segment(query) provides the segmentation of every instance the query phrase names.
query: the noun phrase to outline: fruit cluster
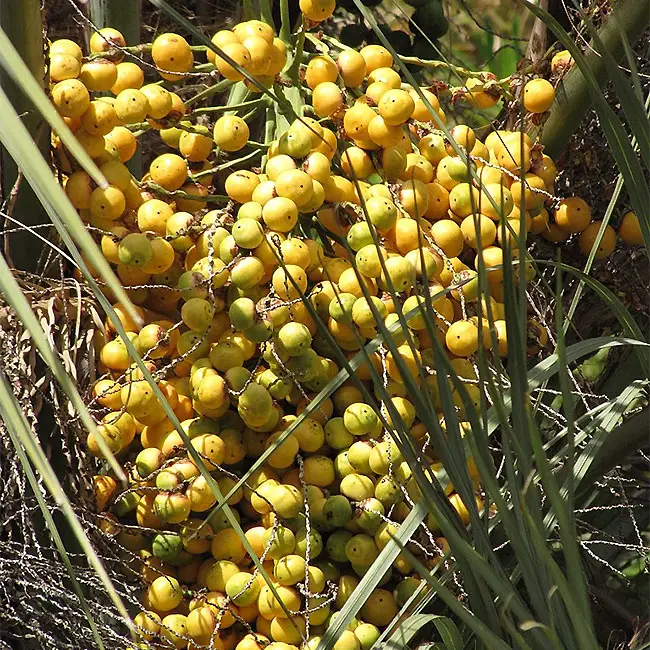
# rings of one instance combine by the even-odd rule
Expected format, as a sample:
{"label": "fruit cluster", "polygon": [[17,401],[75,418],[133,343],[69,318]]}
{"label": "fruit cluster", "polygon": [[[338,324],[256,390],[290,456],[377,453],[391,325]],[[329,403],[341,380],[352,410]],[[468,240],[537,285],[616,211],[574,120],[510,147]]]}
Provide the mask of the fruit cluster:
{"label": "fruit cluster", "polygon": [[[148,49],[154,64],[142,66],[122,58],[130,51],[119,31],[105,28],[93,36],[88,57],[72,41],[55,41],[50,49],[51,100],[110,184],[96,188],[85,171],[73,167],[58,141],[66,191],[140,311],[143,323],[134,322],[120,303],[113,306],[126,335],[145,362],[186,435],[176,430],[109,318],[99,348],[101,378],[93,387],[92,406],[98,409],[99,429],[88,437],[89,451],[102,458],[98,435],[123,464],[131,482],[126,491],[107,473],[94,476],[102,527],[134,556],[145,587],[136,622],[143,642],[163,643],[162,647],[255,650],[316,649],[324,631],[420,497],[418,485],[391,434],[394,424],[380,398],[386,394],[423,460],[437,475],[445,475],[406,389],[404,367],[441,408],[432,353],[433,335],[445,346],[451,364],[477,405],[482,398],[472,357],[483,347],[488,356],[507,356],[503,277],[504,246],[518,259],[518,241],[531,232],[558,243],[579,232],[580,246],[588,252],[600,227],[581,198],[554,198],[555,164],[526,133],[494,131],[482,141],[470,127],[459,123],[445,133],[446,116],[434,91],[405,85],[388,50],[378,45],[310,55],[300,70],[306,112],[266,138],[263,168],[234,170],[224,179],[222,195],[213,194],[214,158],[251,148],[249,123],[233,110],[209,124],[194,119],[182,97],[156,82],[145,84],[145,69],[154,66],[165,82],[178,82],[194,69],[194,49],[178,34],[161,34]],[[250,94],[274,85],[287,64],[287,46],[266,23],[252,20],[215,34],[207,65],[228,81],[245,83]],[[408,557],[402,554],[335,645],[336,650],[368,650],[419,586]],[[300,415],[341,369],[341,355],[350,357],[376,336],[380,319],[391,330],[397,353],[381,347],[357,375],[378,398],[372,405],[352,381],[345,382],[305,418]],[[135,133],[155,129],[169,150],[155,158],[140,181],[125,166],[138,149]],[[432,567],[444,555],[445,543],[432,519],[408,548]],[[553,86],[536,78],[523,88],[524,108],[543,113],[553,103]],[[301,0],[300,7],[311,24],[331,16],[335,0]],[[497,101],[475,78],[466,80],[466,100],[483,108]],[[528,353],[537,354],[548,339],[544,327],[530,319]],[[638,223],[628,214],[620,231],[627,242],[639,240]],[[469,520],[466,506],[447,481],[449,500],[465,524]],[[611,253],[617,237],[608,225],[597,256]],[[240,485],[239,478],[268,450],[268,458]],[[524,259],[517,277],[529,281],[533,269]],[[226,496],[232,515],[219,508],[216,488]],[[463,402],[454,390],[459,420],[464,420]],[[268,581],[257,568],[250,551],[262,562]],[[371,380],[378,375],[385,378],[380,392]],[[488,289],[482,293],[479,272],[484,270]],[[431,373],[422,382],[419,367]]]}

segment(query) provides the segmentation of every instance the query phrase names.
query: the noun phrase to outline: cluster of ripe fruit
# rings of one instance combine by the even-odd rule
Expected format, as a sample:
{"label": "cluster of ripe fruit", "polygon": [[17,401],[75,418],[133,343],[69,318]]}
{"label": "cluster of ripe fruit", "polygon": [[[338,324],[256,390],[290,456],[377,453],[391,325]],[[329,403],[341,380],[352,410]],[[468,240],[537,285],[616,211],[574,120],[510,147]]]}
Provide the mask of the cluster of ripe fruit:
{"label": "cluster of ripe fruit", "polygon": [[[313,117],[299,117],[267,144],[263,169],[233,171],[224,181],[229,204],[209,211],[213,151],[238,152],[249,143],[249,125],[234,113],[217,118],[211,130],[190,120],[181,97],[158,83],[145,84],[143,68],[122,58],[123,36],[110,28],[93,35],[88,58],[72,41],[57,41],[50,47],[53,102],[108,180],[108,188],[95,187],[84,170],[67,169],[66,194],[99,239],[102,251],[140,309],[143,323],[135,323],[119,303],[114,307],[128,338],[149,367],[210,476],[200,471],[109,318],[99,354],[102,377],[92,391],[100,425],[87,441],[91,452],[100,457],[99,435],[126,468],[132,485],[124,492],[109,474],[94,477],[103,528],[139,559],[138,568],[146,587],[136,622],[143,641],[171,648],[316,649],[322,634],[419,497],[417,484],[378,413],[352,382],[346,382],[296,427],[297,418],[340,369],[324,329],[348,357],[376,335],[378,318],[391,328],[398,355],[380,348],[371,362],[384,378],[392,406],[433,470],[441,471],[408,394],[396,355],[416,378],[421,364],[433,370],[431,330],[446,347],[453,367],[478,405],[481,399],[472,358],[482,346],[488,354],[508,355],[503,300],[503,248],[532,232],[560,242],[577,232],[586,249],[599,227],[581,198],[554,199],[555,164],[527,134],[496,131],[483,140],[462,123],[451,128],[452,141],[435,126],[447,120],[434,92],[404,85],[388,50],[376,45],[311,57],[302,70]],[[287,48],[266,23],[249,21],[215,35],[213,41],[231,61],[209,51],[208,62],[233,83],[244,78],[232,61],[269,86],[287,63]],[[338,650],[368,650],[420,584],[407,557],[401,555],[334,646]],[[176,82],[194,67],[193,48],[178,34],[162,34],[149,48],[162,79]],[[124,165],[138,149],[134,133],[144,122],[159,132],[164,143],[179,153],[164,153],[152,161],[144,185]],[[524,89],[524,106],[533,113],[547,110],[554,96],[548,82],[533,79]],[[445,544],[431,519],[421,544],[412,544],[412,551],[433,565]],[[305,0],[299,6],[314,22],[331,15],[335,1]],[[467,100],[484,107],[496,101],[476,80],[467,80]],[[529,353],[536,354],[547,340],[543,327],[531,319]],[[213,482],[228,499],[237,526],[219,510]],[[235,491],[239,477],[269,448],[269,458]],[[463,521],[469,521],[466,506],[448,484],[449,500]],[[440,408],[437,379],[433,373],[422,387]],[[262,560],[272,585],[255,569],[249,550]],[[480,294],[477,270],[486,268],[488,293]],[[361,366],[357,378],[371,384],[371,368]],[[409,334],[398,326],[402,314],[407,314]],[[430,308],[435,315],[433,330],[426,325]],[[626,232],[639,235],[630,216]],[[608,235],[602,240],[603,254],[612,246]],[[454,392],[462,421],[463,404]]]}

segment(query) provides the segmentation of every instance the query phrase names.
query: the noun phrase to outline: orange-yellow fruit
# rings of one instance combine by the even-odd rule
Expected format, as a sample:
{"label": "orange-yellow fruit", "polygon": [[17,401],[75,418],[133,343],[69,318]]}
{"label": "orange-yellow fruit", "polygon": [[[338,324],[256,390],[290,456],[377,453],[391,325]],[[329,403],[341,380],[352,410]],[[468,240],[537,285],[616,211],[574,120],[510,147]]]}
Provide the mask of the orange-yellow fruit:
{"label": "orange-yellow fruit", "polygon": [[[594,221],[588,225],[586,229],[581,232],[579,238],[579,245],[581,252],[585,255],[589,255],[596,241],[601,225],[600,221]],[[616,246],[616,232],[611,226],[607,225],[602,235],[602,237],[595,254],[595,259],[603,259],[610,256]]]}
{"label": "orange-yellow fruit", "polygon": [[543,113],[549,110],[552,105],[555,98],[555,90],[552,84],[544,79],[538,78],[527,82],[523,91],[523,101],[525,109],[532,113]]}
{"label": "orange-yellow fruit", "polygon": [[345,86],[349,88],[353,87],[357,87],[361,85],[365,77],[367,69],[366,61],[362,54],[354,50],[343,50],[339,55],[337,59],[337,65]]}
{"label": "orange-yellow fruit", "polygon": [[591,221],[591,210],[588,204],[582,199],[578,197],[572,197],[562,200],[555,213],[555,222],[561,229],[568,233],[579,233],[586,229]]}
{"label": "orange-yellow fruit", "polygon": [[638,218],[634,212],[628,212],[623,217],[619,226],[619,234],[626,244],[631,245],[639,245],[643,244],[643,237]]}
{"label": "orange-yellow fruit", "polygon": [[301,12],[311,21],[316,22],[320,22],[327,19],[332,16],[336,7],[336,0],[300,0],[299,5]]}
{"label": "orange-yellow fruit", "polygon": [[389,51],[384,47],[380,45],[367,45],[360,50],[360,53],[366,64],[367,73],[371,73],[378,68],[390,68],[393,63],[393,58]]}

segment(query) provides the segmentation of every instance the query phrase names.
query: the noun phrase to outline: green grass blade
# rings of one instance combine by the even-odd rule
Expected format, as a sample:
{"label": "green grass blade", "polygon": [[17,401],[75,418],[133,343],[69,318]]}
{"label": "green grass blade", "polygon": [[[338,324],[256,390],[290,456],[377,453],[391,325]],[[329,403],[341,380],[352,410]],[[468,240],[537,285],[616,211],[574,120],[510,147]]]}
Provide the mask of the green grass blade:
{"label": "green grass blade", "polygon": [[[612,214],[615,208],[623,188],[623,176],[619,175],[611,198],[606,209],[599,231],[584,266],[583,273],[587,275],[590,273],[592,267],[606,227],[609,223]],[[566,314],[566,319],[562,329],[566,335],[583,293],[585,282],[581,280],[576,290]]]}
{"label": "green grass blade", "polygon": [[464,646],[461,635],[456,625],[449,617],[445,616],[430,614],[417,614],[410,617],[400,625],[398,629],[388,640],[383,647],[387,650],[396,650],[406,648],[411,641],[421,632],[425,626],[430,627],[431,623],[435,626],[442,640],[444,649],[447,650],[463,650]]}
{"label": "green grass blade", "polygon": [[575,276],[589,288],[594,291],[616,317],[621,325],[626,336],[635,338],[644,342],[647,338],[639,327],[631,313],[619,298],[610,289],[587,273],[565,263],[548,260],[539,262],[540,266],[549,266]]}
{"label": "green grass blade", "polygon": [[[610,400],[590,410],[576,419],[576,428],[580,430],[576,437],[576,445],[580,446],[586,443],[603,431],[611,432],[619,423],[624,415],[631,407],[644,397],[650,383],[646,380],[635,380],[623,390],[621,394]],[[566,427],[551,438],[544,446],[545,451],[550,452],[558,449],[567,433]],[[593,460],[590,452],[588,455],[584,449],[576,462],[574,470],[578,484],[587,470],[580,470],[580,463],[585,462],[591,464]],[[564,452],[560,451],[550,459],[552,467],[563,468]]]}
{"label": "green grass blade", "polygon": [[75,137],[56,110],[50,100],[23,61],[4,31],[0,28],[0,64],[29,99],[61,139],[64,145],[98,185],[102,187],[107,186],[107,182],[95,163]]}
{"label": "green grass blade", "polygon": [[626,458],[632,453],[642,447],[647,441],[647,429],[650,412],[646,406],[641,412],[627,420],[613,430],[611,434],[604,438],[599,446],[593,450],[594,456],[589,459],[589,464],[578,484],[577,488],[582,497],[587,490],[591,488],[594,482],[620,464],[622,458]]}
{"label": "green grass blade", "polygon": [[292,29],[290,18],[289,0],[279,0],[280,4],[281,22],[281,26],[279,36],[284,42],[288,44],[290,40]]}
{"label": "green grass blade", "polygon": [[24,448],[31,462],[43,480],[45,485],[64,515],[90,564],[98,575],[107,593],[130,629],[134,630],[133,624],[122,600],[115,589],[107,572],[75,514],[72,506],[38,441],[17,404],[3,374],[0,377],[0,405],[2,409],[2,417],[8,429],[12,430],[18,441]]}
{"label": "green grass blade", "polygon": [[[607,402],[584,428],[584,433],[589,436],[587,444],[578,456],[573,467],[574,480],[576,484],[576,489],[579,489],[581,483],[598,457],[600,451],[610,439],[626,441],[626,436],[622,435],[619,430],[621,426],[617,426],[627,409],[644,394],[648,386],[647,382],[638,380],[633,382],[616,398]],[[622,458],[622,455],[615,454],[615,458]],[[642,439],[642,433],[639,437],[639,444]]]}
{"label": "green grass blade", "polygon": [[[580,358],[603,348],[628,346],[639,347],[645,350],[650,347],[648,343],[634,339],[619,337],[599,337],[579,342],[567,348],[566,357],[566,363],[571,363]],[[529,387],[531,391],[537,388],[559,371],[560,363],[556,353],[548,357],[531,369],[528,374]],[[500,425],[501,419],[494,409],[490,409],[488,416],[488,433],[493,433]],[[507,410],[511,409],[512,402],[511,395],[505,394],[503,401],[503,405]]]}
{"label": "green grass blade", "polygon": [[412,564],[414,568],[428,583],[454,616],[471,630],[479,638],[485,643],[485,647],[491,650],[513,650],[508,644],[490,630],[481,619],[477,617],[459,601],[457,595],[447,588],[443,583],[430,573],[408,549],[404,547],[402,551]]}
{"label": "green grass blade", "polygon": [[273,27],[275,32],[275,26],[273,18],[271,4],[271,0],[260,0],[260,17],[262,21]]}
{"label": "green grass blade", "polygon": [[422,504],[416,504],[396,533],[381,552],[373,565],[363,577],[352,594],[338,614],[334,622],[330,624],[316,650],[331,650],[342,632],[346,629],[351,620],[364,605],[383,577],[384,567],[390,566],[400,553],[402,545],[400,541],[407,542],[421,523],[425,519],[427,512]]}

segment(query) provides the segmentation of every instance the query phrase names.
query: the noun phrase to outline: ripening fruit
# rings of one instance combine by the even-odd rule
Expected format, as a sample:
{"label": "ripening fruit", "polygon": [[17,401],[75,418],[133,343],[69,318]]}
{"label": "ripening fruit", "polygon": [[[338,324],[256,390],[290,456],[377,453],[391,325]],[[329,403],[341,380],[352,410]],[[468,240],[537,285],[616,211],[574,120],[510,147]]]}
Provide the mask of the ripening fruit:
{"label": "ripening fruit", "polygon": [[165,189],[169,191],[174,191],[180,189],[184,184],[188,174],[188,168],[187,161],[176,154],[167,153],[159,156],[152,162],[149,169],[152,181],[160,185]]}
{"label": "ripening fruit", "polygon": [[282,72],[287,62],[287,52],[285,43],[279,37],[274,37],[273,39],[271,51],[271,57],[266,72],[267,76],[274,77]]}
{"label": "ripening fruit", "polygon": [[529,173],[525,175],[523,183],[520,181],[513,182],[510,187],[510,191],[514,204],[521,208],[523,204],[527,210],[533,211],[541,208],[546,198],[544,193],[546,185],[543,179],[533,173]]}
{"label": "ripening fruit", "polygon": [[160,612],[167,612],[177,607],[180,603],[182,599],[182,591],[179,583],[177,579],[173,577],[161,575],[152,582],[147,591],[147,597],[148,601],[153,608]]}
{"label": "ripening fruit", "polygon": [[451,323],[445,335],[445,343],[450,352],[456,356],[461,357],[467,357],[473,354],[478,350],[479,344],[479,331],[475,324],[470,321],[462,320]]}
{"label": "ripening fruit", "polygon": [[479,193],[476,188],[467,183],[459,183],[449,192],[449,199],[450,209],[457,217],[466,217],[478,211],[479,203]]}
{"label": "ripening fruit", "polygon": [[252,574],[245,572],[238,572],[228,578],[225,587],[225,591],[229,598],[238,606],[247,606],[257,601],[261,587],[260,583]]}
{"label": "ripening fruit", "polygon": [[369,138],[376,144],[384,148],[396,147],[401,141],[403,132],[402,125],[393,126],[388,124],[381,115],[377,115],[370,120],[367,129]]}
{"label": "ripening fruit", "polygon": [[187,647],[187,617],[181,614],[170,614],[163,619],[161,623],[161,629],[160,636],[168,643],[166,644],[179,649]]}
{"label": "ripening fruit", "polygon": [[619,234],[626,244],[635,246],[643,244],[643,236],[637,215],[633,212],[628,212],[623,217],[619,226]]}
{"label": "ripening fruit", "polygon": [[494,148],[494,152],[498,165],[512,172],[528,171],[531,164],[531,159],[530,146],[525,139],[522,141],[518,134],[514,134],[516,138],[507,140],[503,142],[498,141]]}
{"label": "ripening fruit", "polygon": [[155,84],[148,84],[140,87],[140,92],[146,96],[149,102],[149,111],[148,116],[155,120],[159,120],[167,116],[172,109],[173,105],[173,101],[172,94],[168,91],[160,86]]}
{"label": "ripening fruit", "polygon": [[61,53],[51,56],[50,61],[49,69],[51,81],[58,82],[70,79],[75,79],[79,76],[81,69],[80,61],[74,56],[70,54]]}
{"label": "ripening fruit", "polygon": [[433,179],[434,173],[434,169],[430,162],[423,156],[415,153],[408,153],[406,160],[406,167],[404,171],[401,175],[401,180],[417,179],[425,183],[430,183]]}
{"label": "ripening fruit", "polygon": [[514,202],[512,194],[510,190],[500,183],[488,183],[483,186],[479,199],[479,212],[487,216],[495,221],[499,221],[501,215],[507,218],[511,213],[514,206]]}
{"label": "ripening fruit", "polygon": [[281,155],[287,155],[294,159],[304,158],[310,151],[312,146],[312,138],[308,128],[300,129],[290,127],[288,131],[281,136],[278,142],[278,150]]}
{"label": "ripening fruit", "polygon": [[379,113],[387,125],[397,126],[405,123],[411,116],[415,107],[414,101],[407,91],[399,89],[390,90],[383,94],[378,106]]}
{"label": "ripening fruit", "polygon": [[551,62],[551,68],[554,74],[562,74],[572,66],[574,62],[573,58],[568,50],[561,50],[553,55]]}
{"label": "ripening fruit", "polygon": [[95,32],[91,35],[89,43],[91,53],[97,53],[106,52],[117,47],[126,47],[126,41],[122,33],[115,29],[110,27],[106,27]]}
{"label": "ripening fruit", "polygon": [[275,565],[274,571],[274,575],[276,579],[280,584],[290,586],[298,583],[304,581],[306,573],[307,566],[304,558],[299,555],[293,554],[288,554],[279,559]]}
{"label": "ripening fruit", "polygon": [[90,206],[90,200],[92,193],[92,189],[91,180],[88,174],[84,170],[79,170],[70,175],[65,184],[65,192],[73,206],[78,209],[88,209]]}
{"label": "ripening fruit", "polygon": [[369,139],[368,129],[370,122],[376,115],[375,111],[369,106],[362,102],[357,102],[345,112],[343,124],[346,134],[351,138],[358,141]]}
{"label": "ripening fruit", "polygon": [[555,212],[555,222],[561,229],[567,233],[579,233],[586,229],[591,221],[591,210],[588,204],[582,199],[578,197],[572,197],[562,200]]}
{"label": "ripening fruit", "polygon": [[296,169],[297,170],[287,170],[279,174],[275,184],[275,190],[278,196],[289,199],[294,202],[297,207],[300,208],[308,204],[312,197],[313,193],[313,183],[311,177],[304,171]]}
{"label": "ripening fruit", "polygon": [[126,124],[132,124],[142,122],[149,113],[150,109],[149,101],[145,95],[136,89],[124,89],[117,96],[114,105],[115,111],[117,116],[120,121]]}
{"label": "ripening fruit", "polygon": [[98,187],[91,193],[89,208],[92,216],[110,221],[114,221],[120,218],[126,209],[126,200],[122,191],[115,187],[109,185],[106,189]]}
{"label": "ripening fruit", "polygon": [[117,79],[117,67],[113,62],[102,58],[97,58],[84,63],[81,67],[79,74],[79,80],[85,85],[88,90],[96,92],[107,92],[112,88]]}
{"label": "ripening fruit", "polygon": [[[344,495],[336,494],[327,498],[322,507],[322,516],[324,520],[330,527],[339,528],[346,525],[352,518],[352,507],[348,499]],[[351,536],[347,531],[338,531],[329,536],[326,546],[329,555],[333,560],[340,556],[345,562],[345,545]],[[340,540],[343,543],[339,546]]]}
{"label": "ripening fruit", "polygon": [[213,140],[210,136],[207,127],[202,127],[198,126],[194,128],[203,133],[195,132],[182,131],[179,138],[178,147],[181,154],[190,162],[201,162],[206,160],[211,154],[213,147]]}
{"label": "ripening fruit", "polygon": [[[220,39],[222,42],[216,44],[225,54],[242,68],[246,69],[250,64],[251,59],[250,54],[247,49],[243,46],[239,40],[235,42],[224,42]],[[217,69],[222,76],[232,81],[239,81],[244,79],[244,75],[239,72],[236,68],[218,54],[210,51],[207,58],[216,65]],[[219,32],[212,38],[215,39],[222,32]]]}
{"label": "ripening fruit", "polygon": [[185,324],[192,330],[199,331],[205,331],[211,323],[214,315],[214,307],[212,303],[201,298],[191,298],[185,301],[181,309],[181,318]]}
{"label": "ripening fruit", "polygon": [[489,108],[495,105],[499,99],[498,94],[481,89],[471,90],[478,86],[483,87],[484,83],[482,80],[475,78],[468,78],[465,82],[465,87],[468,91],[465,97],[472,105],[478,108]]}
{"label": "ripening fruit", "polygon": [[90,98],[89,93],[85,85],[77,79],[67,79],[56,84],[51,91],[53,102],[59,114],[65,117],[81,117],[87,110],[90,104]]}
{"label": "ripening fruit", "polygon": [[253,36],[260,37],[270,44],[273,44],[274,36],[273,28],[266,23],[259,20],[251,20],[239,23],[233,27],[232,32],[236,36],[242,41],[249,36]]}
{"label": "ripening fruit", "polygon": [[481,248],[485,248],[493,244],[496,238],[497,230],[495,223],[489,218],[481,214],[476,215],[470,215],[464,218],[461,224],[461,231],[467,245],[475,249]]}
{"label": "ripening fruit", "polygon": [[342,93],[340,89],[335,83],[329,81],[325,81],[318,84],[314,89],[312,95],[312,105],[316,114],[320,117],[327,117],[340,110],[344,106]]}
{"label": "ripening fruit", "polygon": [[100,99],[91,101],[82,117],[82,124],[84,129],[90,134],[100,136],[106,136],[114,127],[118,125],[118,119],[113,105]]}
{"label": "ripening fruit", "polygon": [[144,611],[139,613],[134,617],[133,621],[138,629],[138,631],[146,641],[152,641],[160,630],[161,618],[155,612],[149,611]]}
{"label": "ripening fruit", "polygon": [[555,90],[552,84],[545,79],[537,78],[526,83],[523,90],[523,103],[526,110],[532,113],[544,113],[549,110],[552,105],[555,98]]}
{"label": "ripening fruit", "polygon": [[[589,224],[586,229],[581,232],[579,238],[579,248],[583,255],[589,255],[595,243],[602,224],[598,221],[594,221]],[[616,232],[611,226],[606,225],[601,240],[595,253],[595,259],[603,259],[609,257],[616,247]]]}
{"label": "ripening fruit", "polygon": [[393,58],[389,51],[384,47],[380,45],[367,45],[360,50],[360,53],[366,64],[366,71],[368,75],[378,68],[391,68],[393,63]]}
{"label": "ripening fruit", "polygon": [[131,266],[141,267],[151,260],[153,253],[152,245],[149,239],[146,235],[139,233],[130,233],[121,240],[118,247],[118,257],[119,263]]}
{"label": "ripening fruit", "polygon": [[305,80],[308,86],[313,90],[321,83],[326,82],[335,82],[338,76],[338,69],[335,61],[328,56],[320,55],[312,58],[308,64],[305,73]]}
{"label": "ripening fruit", "polygon": [[162,33],[153,42],[151,53],[154,62],[157,67],[162,69],[160,73],[163,78],[172,81],[184,78],[182,74],[165,74],[165,71],[182,73],[187,72],[192,68],[194,61],[192,52],[188,43],[182,36],[174,33]]}
{"label": "ripening fruit", "polygon": [[367,404],[360,402],[351,405],[346,408],[343,417],[344,424],[346,428],[352,435],[357,436],[367,435],[375,431],[379,423],[378,417],[375,411]]}
{"label": "ripening fruit", "polygon": [[[125,127],[121,126],[117,126],[108,134],[104,138],[104,144],[114,146],[117,150],[120,162],[125,163],[131,159],[137,151],[138,143],[133,133]],[[129,200],[127,205],[131,209],[136,209],[143,200],[137,185],[131,183],[128,188],[131,192],[127,192],[137,201],[133,206],[133,201]]]}
{"label": "ripening fruit", "polygon": [[404,181],[399,191],[399,198],[403,208],[411,217],[416,218],[424,215],[428,208],[429,194],[426,184],[421,181],[416,179]]}
{"label": "ripening fruit", "polygon": [[368,598],[361,611],[361,615],[364,621],[373,625],[380,626],[384,626],[389,624],[397,614],[397,606],[393,594],[389,591],[382,589],[376,589]]}
{"label": "ripening fruit", "polygon": [[365,179],[376,171],[373,164],[372,160],[367,152],[357,146],[352,146],[345,150],[341,157],[341,165],[343,170],[350,178]]}
{"label": "ripening fruit", "polygon": [[320,22],[327,19],[332,16],[336,7],[336,0],[300,0],[299,5],[301,12],[311,21],[316,22]]}
{"label": "ripening fruit", "polygon": [[191,501],[186,495],[179,493],[169,493],[161,492],[156,495],[154,502],[154,513],[164,522],[173,524],[185,521],[189,515],[191,510]]}
{"label": "ripening fruit", "polygon": [[251,201],[255,189],[260,183],[258,176],[253,172],[246,170],[240,170],[230,174],[225,181],[225,189],[228,196],[235,201],[239,203],[245,203]]}
{"label": "ripening fruit", "polygon": [[360,53],[354,50],[343,50],[339,55],[337,59],[337,66],[340,74],[346,87],[351,88],[360,86],[365,78],[367,68],[365,59]]}
{"label": "ripening fruit", "polygon": [[104,137],[97,135],[92,135],[82,130],[75,134],[78,143],[83,147],[90,157],[97,159],[105,152],[106,143]]}
{"label": "ripening fruit", "polygon": [[366,534],[359,534],[354,536],[347,542],[345,551],[347,559],[354,565],[359,566],[370,566],[378,556],[379,552],[372,537]]}
{"label": "ripening fruit", "polygon": [[59,39],[51,43],[49,51],[50,57],[53,57],[60,54],[70,55],[77,59],[80,63],[83,57],[83,53],[78,44],[71,40],[67,39]]}
{"label": "ripening fruit", "polygon": [[116,69],[117,73],[116,80],[110,90],[115,96],[126,89],[140,89],[144,83],[144,72],[138,65],[130,61],[118,63]]}
{"label": "ripening fruit", "polygon": [[368,76],[369,85],[376,82],[386,84],[392,89],[397,89],[401,87],[401,78],[398,72],[388,67],[382,67],[372,70]]}
{"label": "ripening fruit", "polygon": [[249,51],[250,61],[246,67],[248,72],[254,76],[258,77],[266,75],[271,62],[272,52],[272,44],[260,36],[253,35],[242,38],[242,45]]}
{"label": "ripening fruit", "polygon": [[97,427],[95,431],[89,433],[87,440],[87,446],[92,455],[99,458],[105,458],[104,453],[101,448],[99,440],[103,441],[112,454],[116,454],[120,452],[124,445],[122,434],[117,426],[110,424],[102,424]]}
{"label": "ripening fruit", "polygon": [[220,117],[215,124],[213,135],[216,145],[229,152],[234,152],[239,150],[245,146],[248,141],[250,134],[249,127],[241,117],[228,115]]}

